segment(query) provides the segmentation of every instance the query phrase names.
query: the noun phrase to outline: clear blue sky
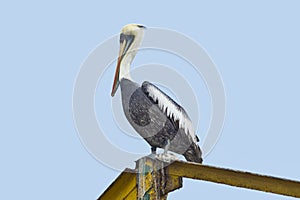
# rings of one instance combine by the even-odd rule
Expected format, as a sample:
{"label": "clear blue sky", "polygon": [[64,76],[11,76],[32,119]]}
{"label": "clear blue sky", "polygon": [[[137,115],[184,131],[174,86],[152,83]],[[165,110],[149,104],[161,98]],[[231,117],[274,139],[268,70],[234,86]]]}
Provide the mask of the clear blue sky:
{"label": "clear blue sky", "polygon": [[[279,2],[269,1],[229,1],[223,2],[185,1],[179,4],[172,1],[153,1],[149,2],[133,1],[108,1],[104,3],[93,1],[80,2],[68,1],[13,1],[0,3],[0,22],[1,26],[0,49],[1,57],[0,61],[1,121],[0,131],[1,135],[0,146],[1,161],[0,180],[1,188],[0,199],[96,199],[117,176],[118,172],[104,166],[94,159],[83,147],[75,130],[72,113],[72,96],[74,81],[83,61],[97,45],[112,35],[118,33],[123,25],[134,22],[142,23],[148,26],[163,27],[179,31],[191,37],[205,48],[218,67],[223,79],[226,90],[227,102],[227,114],[222,136],[213,151],[205,159],[206,164],[300,180],[299,142],[300,138],[299,116],[300,110],[299,80],[300,66],[299,53],[300,49],[299,0]],[[194,197],[208,199],[288,199],[287,197],[199,181],[184,180],[184,187],[170,195],[169,199],[180,199]],[[111,89],[111,82],[107,82],[107,88]]]}

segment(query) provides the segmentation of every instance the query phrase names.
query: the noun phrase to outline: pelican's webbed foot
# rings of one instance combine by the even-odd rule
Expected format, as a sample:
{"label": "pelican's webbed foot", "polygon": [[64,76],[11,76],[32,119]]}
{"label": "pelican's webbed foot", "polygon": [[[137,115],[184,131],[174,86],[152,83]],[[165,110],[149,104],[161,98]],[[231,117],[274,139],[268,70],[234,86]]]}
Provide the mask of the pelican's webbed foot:
{"label": "pelican's webbed foot", "polygon": [[179,159],[175,154],[171,153],[160,153],[162,154],[158,154],[157,153],[156,158],[164,162],[170,163],[176,160],[180,160]]}

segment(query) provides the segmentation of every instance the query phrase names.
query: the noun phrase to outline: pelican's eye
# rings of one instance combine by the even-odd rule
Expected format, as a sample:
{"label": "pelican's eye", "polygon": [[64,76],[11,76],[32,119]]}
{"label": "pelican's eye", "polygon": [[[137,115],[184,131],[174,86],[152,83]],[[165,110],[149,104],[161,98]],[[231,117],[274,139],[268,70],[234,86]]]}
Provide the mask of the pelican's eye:
{"label": "pelican's eye", "polygon": [[125,36],[122,32],[120,35],[120,43],[123,43],[125,39]]}
{"label": "pelican's eye", "polygon": [[146,27],[142,25],[137,25],[137,27],[145,29]]}

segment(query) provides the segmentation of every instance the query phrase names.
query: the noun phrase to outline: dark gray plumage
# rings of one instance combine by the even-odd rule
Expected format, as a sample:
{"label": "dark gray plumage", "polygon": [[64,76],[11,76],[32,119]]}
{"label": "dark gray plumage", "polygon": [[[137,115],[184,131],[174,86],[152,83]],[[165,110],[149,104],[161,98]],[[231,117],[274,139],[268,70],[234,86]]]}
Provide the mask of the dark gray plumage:
{"label": "dark gray plumage", "polygon": [[202,163],[201,151],[197,143],[195,143],[191,136],[186,133],[184,129],[179,127],[179,121],[170,116],[168,116],[148,94],[148,87],[154,86],[156,90],[166,96],[178,109],[182,109],[183,113],[186,114],[183,108],[180,106],[168,96],[149,82],[144,82],[141,87],[136,83],[123,77],[120,82],[121,88],[123,109],[127,119],[133,127],[151,146],[153,151],[155,151],[157,147],[164,148],[169,142],[169,150],[182,155],[189,161],[193,162]]}

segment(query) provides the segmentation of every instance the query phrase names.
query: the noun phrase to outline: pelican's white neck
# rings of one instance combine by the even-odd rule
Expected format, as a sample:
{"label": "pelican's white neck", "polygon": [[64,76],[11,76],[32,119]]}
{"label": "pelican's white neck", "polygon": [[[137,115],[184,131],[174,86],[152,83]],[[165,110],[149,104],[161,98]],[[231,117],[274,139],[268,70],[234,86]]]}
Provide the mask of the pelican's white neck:
{"label": "pelican's white neck", "polygon": [[129,53],[125,55],[124,56],[120,64],[120,68],[119,79],[120,81],[123,77],[124,78],[131,80],[130,70],[131,64],[134,58],[135,57],[130,54],[132,53]]}

